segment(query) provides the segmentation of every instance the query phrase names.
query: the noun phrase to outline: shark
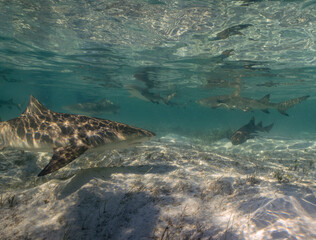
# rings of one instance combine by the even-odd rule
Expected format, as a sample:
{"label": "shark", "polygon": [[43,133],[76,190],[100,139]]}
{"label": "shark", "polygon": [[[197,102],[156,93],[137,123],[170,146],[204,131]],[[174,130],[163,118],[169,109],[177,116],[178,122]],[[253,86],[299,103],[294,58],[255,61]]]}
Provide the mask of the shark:
{"label": "shark", "polygon": [[31,95],[29,103],[26,109],[19,117],[6,121],[0,122],[0,149],[8,147],[32,151],[53,152],[51,160],[37,176],[43,176],[56,171],[65,166],[86,152],[91,151],[103,151],[106,149],[115,149],[129,147],[150,139],[156,135],[153,132],[125,124],[113,121],[81,115],[53,112],[40,103],[36,98]]}
{"label": "shark", "polygon": [[262,126],[262,122],[259,122],[256,126],[255,123],[255,119],[253,116],[250,121],[245,125],[240,128],[236,131],[235,131],[231,137],[231,141],[233,145],[237,145],[241,144],[254,137],[255,136],[251,134],[258,132],[257,131],[265,132],[269,132],[272,128],[274,124],[273,123],[269,125],[264,127]]}
{"label": "shark", "polygon": [[62,108],[68,111],[71,111],[76,114],[81,114],[86,115],[97,116],[102,114],[105,113],[117,114],[119,110],[120,107],[109,100],[104,98],[99,101],[95,102],[84,102],[71,105],[62,106],[64,107]]}
{"label": "shark", "polygon": [[223,108],[231,110],[236,109],[240,109],[244,111],[249,111],[260,110],[266,113],[269,113],[269,109],[276,109],[282,114],[288,116],[286,112],[288,109],[298,104],[307,99],[309,95],[304,96],[283,101],[284,102],[274,103],[270,102],[270,94],[266,95],[260,99],[256,99],[244,97],[240,96],[240,92],[237,88],[237,90],[231,94],[227,95],[221,95],[205,98],[197,101],[197,103],[203,106],[213,108]]}
{"label": "shark", "polygon": [[140,87],[136,85],[125,85],[125,87],[130,94],[131,97],[135,97],[148,102],[157,103],[155,104],[163,103],[167,105],[171,105],[172,103],[169,101],[175,96],[176,92],[174,92],[170,94],[165,97],[162,96],[158,93],[154,93],[152,92],[147,88]]}

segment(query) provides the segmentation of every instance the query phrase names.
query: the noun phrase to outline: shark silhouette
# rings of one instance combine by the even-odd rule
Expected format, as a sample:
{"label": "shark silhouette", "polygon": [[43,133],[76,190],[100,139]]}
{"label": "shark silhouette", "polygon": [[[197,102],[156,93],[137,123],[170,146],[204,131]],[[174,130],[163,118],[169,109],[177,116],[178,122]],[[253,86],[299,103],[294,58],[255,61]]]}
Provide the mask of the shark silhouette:
{"label": "shark silhouette", "polygon": [[176,92],[174,92],[165,97],[163,97],[158,93],[154,93],[148,90],[150,89],[146,88],[145,88],[134,85],[126,85],[125,87],[129,92],[131,95],[131,97],[135,97],[148,102],[157,103],[155,104],[163,103],[167,105],[174,105],[169,101],[175,96]]}
{"label": "shark silhouette", "polygon": [[217,108],[224,108],[232,110],[233,109],[240,109],[244,111],[260,110],[266,113],[269,113],[269,109],[273,108],[278,110],[282,114],[288,116],[286,112],[288,109],[305,100],[310,96],[308,95],[292,99],[287,100],[279,103],[274,103],[270,102],[270,94],[266,95],[260,99],[256,99],[248,98],[240,96],[240,91],[236,90],[235,92],[229,95],[223,95],[215,96],[203,99],[196,101],[201,105],[206,107]]}
{"label": "shark silhouette", "polygon": [[272,128],[274,124],[270,124],[270,125],[264,127],[262,126],[262,122],[259,122],[256,126],[255,123],[255,119],[253,116],[250,121],[245,125],[240,128],[236,131],[235,131],[231,137],[231,141],[233,145],[236,145],[241,144],[254,137],[255,136],[251,134],[257,133],[255,132],[259,131],[264,132],[269,132]]}
{"label": "shark silhouette", "polygon": [[81,114],[85,115],[96,116],[100,115],[104,113],[110,113],[114,114],[118,113],[120,107],[109,100],[104,98],[99,101],[95,102],[83,102],[71,105],[67,105],[62,107],[67,111],[71,111],[76,114]]}
{"label": "shark silhouette", "polygon": [[36,99],[30,95],[30,101],[25,111],[17,118],[2,122],[0,122],[0,149],[7,147],[11,147],[19,149],[43,151],[49,151],[53,150],[52,158],[48,164],[37,176],[43,176],[58,170],[73,161],[88,150],[100,150],[124,147],[128,147],[149,139],[156,135],[149,131],[113,121],[85,116],[54,112],[46,108]]}

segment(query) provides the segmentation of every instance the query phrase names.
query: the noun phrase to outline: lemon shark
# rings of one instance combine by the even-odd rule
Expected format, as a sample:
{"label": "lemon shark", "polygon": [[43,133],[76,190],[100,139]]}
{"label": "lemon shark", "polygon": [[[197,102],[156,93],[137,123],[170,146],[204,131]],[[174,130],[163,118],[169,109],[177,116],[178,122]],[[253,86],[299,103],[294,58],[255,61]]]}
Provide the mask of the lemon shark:
{"label": "lemon shark", "polygon": [[231,110],[236,109],[240,109],[244,111],[260,110],[266,113],[270,113],[268,109],[276,109],[282,114],[288,116],[286,110],[305,100],[310,96],[308,95],[304,96],[283,101],[279,103],[274,103],[270,102],[270,94],[266,95],[260,99],[247,98],[240,95],[240,90],[238,89],[229,95],[223,95],[215,96],[203,99],[197,101],[197,103],[203,106],[213,108],[223,108]]}
{"label": "lemon shark", "polygon": [[42,176],[54,172],[68,164],[87,151],[92,150],[92,151],[108,149],[113,149],[129,147],[149,139],[156,135],[149,131],[113,121],[81,115],[54,112],[46,108],[34,97],[30,95],[30,100],[26,109],[19,117],[6,121],[0,123],[0,149],[7,147],[35,151],[53,151],[52,157],[49,163],[37,176]]}

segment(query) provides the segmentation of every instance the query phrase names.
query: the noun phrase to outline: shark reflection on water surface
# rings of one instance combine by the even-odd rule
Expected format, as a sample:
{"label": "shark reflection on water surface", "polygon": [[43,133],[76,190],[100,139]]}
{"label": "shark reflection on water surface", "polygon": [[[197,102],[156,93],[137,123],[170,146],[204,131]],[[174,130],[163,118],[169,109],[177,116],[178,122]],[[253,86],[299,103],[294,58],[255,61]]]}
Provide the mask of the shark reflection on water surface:
{"label": "shark reflection on water surface", "polygon": [[29,104],[25,111],[19,117],[6,121],[0,123],[0,149],[8,147],[27,150],[40,151],[53,151],[53,156],[48,164],[37,176],[43,176],[58,170],[71,162],[87,151],[91,150],[95,151],[99,150],[124,148],[133,146],[136,144],[152,138],[156,135],[149,131],[113,121],[85,116],[54,112],[43,106],[38,100],[31,96]]}
{"label": "shark reflection on water surface", "polygon": [[308,95],[304,96],[283,101],[279,103],[274,103],[270,102],[270,94],[266,95],[260,99],[256,99],[248,98],[240,96],[240,91],[238,90],[233,93],[229,95],[222,95],[214,96],[202,99],[197,101],[197,103],[203,106],[213,108],[223,108],[231,110],[235,109],[239,109],[245,111],[261,110],[266,113],[269,113],[269,109],[273,108],[278,110],[282,114],[288,116],[286,112],[288,109],[305,100],[310,96]]}
{"label": "shark reflection on water surface", "polygon": [[84,102],[71,105],[62,106],[64,107],[62,108],[73,113],[78,114],[94,116],[103,115],[101,114],[106,113],[117,114],[118,112],[120,107],[111,101],[107,99],[102,99],[102,100],[95,102]]}

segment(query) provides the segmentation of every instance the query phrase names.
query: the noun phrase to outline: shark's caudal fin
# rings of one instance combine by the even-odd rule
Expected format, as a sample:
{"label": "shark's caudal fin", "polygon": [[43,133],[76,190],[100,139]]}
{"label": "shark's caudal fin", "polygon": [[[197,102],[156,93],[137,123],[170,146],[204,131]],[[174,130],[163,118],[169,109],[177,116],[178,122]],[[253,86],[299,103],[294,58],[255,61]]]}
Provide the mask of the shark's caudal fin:
{"label": "shark's caudal fin", "polygon": [[288,109],[305,100],[310,96],[308,95],[301,97],[288,100],[287,100],[283,102],[279,103],[277,108],[280,113],[284,115],[289,116],[286,112],[287,110]]}
{"label": "shark's caudal fin", "polygon": [[38,175],[39,176],[43,176],[56,171],[61,168],[68,164],[74,160],[82,154],[89,148],[85,146],[78,146],[68,145],[70,146],[56,148],[54,151],[51,161],[48,164]]}

